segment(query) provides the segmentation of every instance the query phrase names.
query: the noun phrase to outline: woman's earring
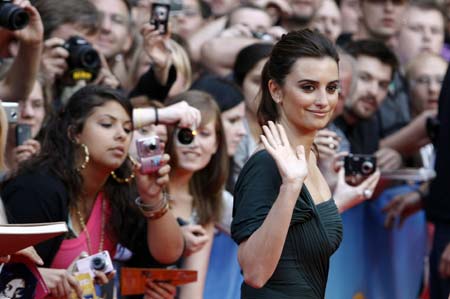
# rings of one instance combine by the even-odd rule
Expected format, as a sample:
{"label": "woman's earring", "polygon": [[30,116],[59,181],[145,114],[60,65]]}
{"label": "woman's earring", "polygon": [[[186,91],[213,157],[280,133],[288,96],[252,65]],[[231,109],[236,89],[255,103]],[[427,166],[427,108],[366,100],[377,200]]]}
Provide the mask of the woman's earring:
{"label": "woman's earring", "polygon": [[135,177],[135,173],[134,168],[137,164],[137,162],[129,155],[128,154],[128,158],[131,162],[133,166],[133,169],[130,175],[126,178],[120,178],[116,175],[114,171],[110,171],[112,172],[110,173],[113,179],[120,184],[127,184],[131,182]]}
{"label": "woman's earring", "polygon": [[90,158],[89,153],[88,147],[85,144],[81,143],[80,146],[83,149],[84,159],[83,163],[78,167],[75,169],[79,172],[84,169],[85,169],[87,164],[88,164]]}

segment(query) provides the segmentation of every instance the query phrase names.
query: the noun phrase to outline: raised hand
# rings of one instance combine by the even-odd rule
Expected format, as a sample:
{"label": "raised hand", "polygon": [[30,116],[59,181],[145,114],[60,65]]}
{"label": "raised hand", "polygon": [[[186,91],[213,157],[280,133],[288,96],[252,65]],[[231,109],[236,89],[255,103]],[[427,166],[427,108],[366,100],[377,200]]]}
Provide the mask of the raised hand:
{"label": "raised hand", "polygon": [[46,84],[53,85],[55,81],[55,78],[60,77],[65,73],[68,68],[66,60],[70,53],[63,47],[65,40],[56,37],[48,39],[44,43],[44,47],[40,64],[40,69],[43,76]]}
{"label": "raised hand", "polygon": [[168,161],[170,160],[170,156],[168,154],[164,154],[161,159],[161,166],[156,173],[145,174],[141,174],[139,170],[140,165],[136,165],[135,169],[137,184],[139,193],[143,202],[148,204],[154,201],[159,201],[161,197],[160,195],[164,186],[168,184],[169,180],[170,165],[168,165]]}
{"label": "raised hand", "polygon": [[302,184],[308,173],[308,169],[304,146],[300,145],[294,150],[290,144],[284,129],[280,124],[275,124],[269,120],[268,125],[263,126],[264,135],[261,135],[261,139],[268,153],[272,156],[276,163],[284,184]]}
{"label": "raised hand", "polygon": [[163,124],[173,124],[178,122],[178,127],[185,127],[189,128],[193,127],[197,128],[200,124],[201,119],[201,115],[199,110],[193,107],[188,105],[185,101],[182,101],[164,108],[159,109],[159,122]]}

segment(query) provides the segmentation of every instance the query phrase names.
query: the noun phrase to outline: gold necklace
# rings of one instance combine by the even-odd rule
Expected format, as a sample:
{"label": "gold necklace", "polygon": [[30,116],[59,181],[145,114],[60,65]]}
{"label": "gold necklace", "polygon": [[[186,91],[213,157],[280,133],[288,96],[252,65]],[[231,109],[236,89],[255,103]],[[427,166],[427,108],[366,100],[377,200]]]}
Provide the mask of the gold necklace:
{"label": "gold necklace", "polygon": [[[79,221],[83,231],[85,232],[88,249],[88,254],[91,255],[93,254],[93,249],[89,232],[87,229],[86,224],[79,209],[77,204],[76,211],[76,212],[79,218]],[[105,202],[106,202],[104,198],[102,198],[101,215],[101,232],[99,248],[99,252],[103,251],[104,242],[105,220],[105,212],[104,214],[105,206]]]}

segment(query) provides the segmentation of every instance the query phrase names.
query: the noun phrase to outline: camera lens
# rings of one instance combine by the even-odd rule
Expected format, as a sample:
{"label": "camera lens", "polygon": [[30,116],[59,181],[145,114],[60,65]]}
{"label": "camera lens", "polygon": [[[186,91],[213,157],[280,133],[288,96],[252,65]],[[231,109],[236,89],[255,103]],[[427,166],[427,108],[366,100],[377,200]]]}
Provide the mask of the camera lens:
{"label": "camera lens", "polygon": [[27,12],[22,8],[16,5],[9,3],[5,3],[0,5],[0,26],[4,27],[10,30],[19,30],[23,28],[27,25],[29,21],[29,17]]}
{"label": "camera lens", "polygon": [[374,167],[373,163],[369,161],[366,161],[362,163],[361,170],[362,174],[366,174],[365,175],[372,173],[374,169]]}
{"label": "camera lens", "polygon": [[100,59],[98,54],[97,51],[90,47],[83,47],[80,51],[80,57],[81,65],[89,69],[97,68],[100,64]]}
{"label": "camera lens", "polygon": [[91,268],[98,271],[102,271],[106,268],[106,264],[105,260],[101,257],[93,257],[91,263]]}
{"label": "camera lens", "polygon": [[146,145],[148,149],[149,150],[153,151],[154,150],[158,147],[157,146],[154,141],[147,143]]}
{"label": "camera lens", "polygon": [[194,135],[192,130],[188,128],[183,128],[181,129],[180,129],[177,136],[178,140],[181,144],[187,145],[193,142],[195,136]]}

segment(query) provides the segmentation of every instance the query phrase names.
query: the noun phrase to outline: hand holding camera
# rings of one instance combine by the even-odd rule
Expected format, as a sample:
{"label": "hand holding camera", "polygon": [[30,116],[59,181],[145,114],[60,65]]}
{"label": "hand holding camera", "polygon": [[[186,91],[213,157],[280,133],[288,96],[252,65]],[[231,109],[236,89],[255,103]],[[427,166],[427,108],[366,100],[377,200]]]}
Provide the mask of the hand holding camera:
{"label": "hand holding camera", "polygon": [[105,250],[96,254],[86,257],[76,261],[76,267],[78,272],[83,273],[89,273],[92,278],[96,277],[98,272],[106,274],[113,272],[114,268],[108,251]]}
{"label": "hand holding camera", "polygon": [[13,31],[14,36],[22,43],[30,45],[38,45],[42,43],[44,30],[41,18],[36,8],[31,5],[29,1],[22,1],[0,0],[0,26]]}
{"label": "hand holding camera", "polygon": [[137,165],[135,169],[136,171],[136,181],[138,189],[138,192],[141,198],[142,203],[151,205],[160,201],[163,195],[162,192],[163,188],[168,184],[169,180],[170,165],[167,165],[171,157],[167,154],[162,154],[159,167],[155,172],[148,174],[142,174],[140,170],[141,164]]}
{"label": "hand holding camera", "polygon": [[178,127],[185,128],[196,128],[199,126],[201,119],[201,115],[199,110],[189,105],[184,101],[162,108],[142,108],[134,109],[133,114],[133,124],[135,129],[152,124],[156,123],[169,125],[170,124],[176,124],[177,122]]}
{"label": "hand holding camera", "polygon": [[378,183],[380,176],[380,171],[378,170],[366,177],[362,177],[363,181],[359,181],[355,184],[350,184],[346,181],[347,179],[345,170],[342,166],[338,172],[336,186],[334,190],[333,195],[339,210],[341,213],[348,209],[352,208],[360,203],[373,197],[374,191]]}
{"label": "hand holding camera", "polygon": [[172,64],[172,53],[168,44],[170,38],[170,34],[168,33],[161,35],[159,30],[153,25],[149,24],[144,24],[140,31],[144,41],[144,49],[147,54],[151,60],[155,75],[157,79],[161,85],[166,85],[167,83],[170,67]]}
{"label": "hand holding camera", "polygon": [[365,179],[369,176],[374,173],[377,167],[377,158],[373,155],[354,154],[350,154],[344,157],[344,166],[346,182],[350,185],[354,186],[358,185]]}

